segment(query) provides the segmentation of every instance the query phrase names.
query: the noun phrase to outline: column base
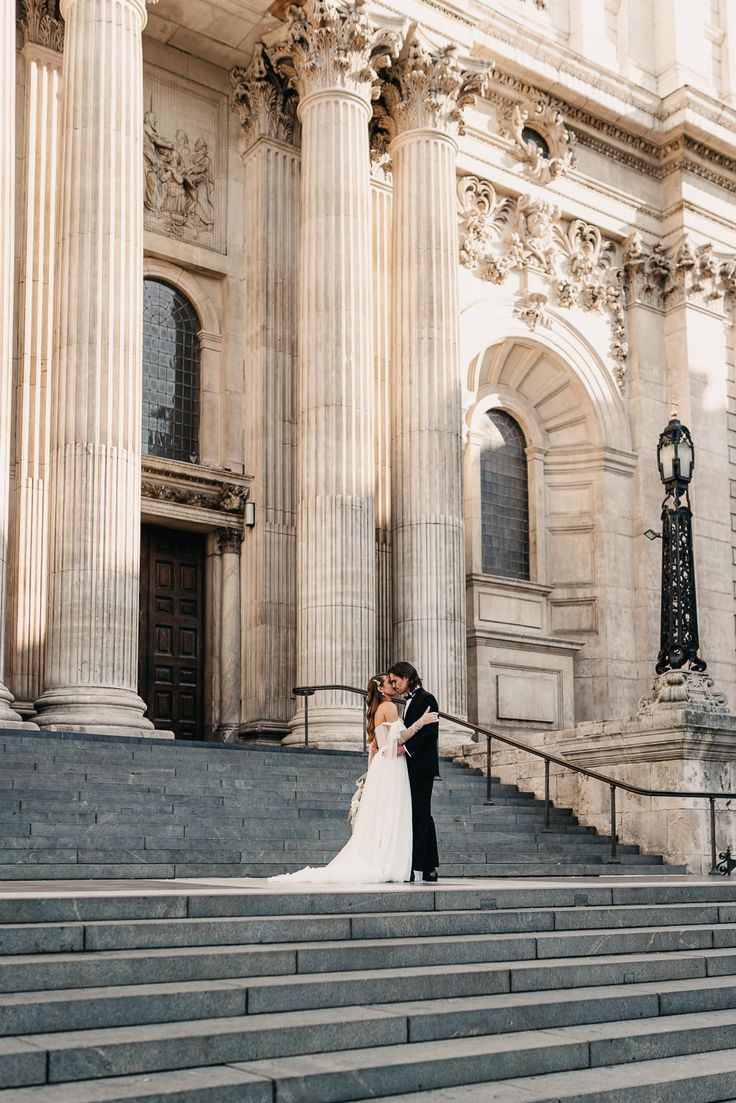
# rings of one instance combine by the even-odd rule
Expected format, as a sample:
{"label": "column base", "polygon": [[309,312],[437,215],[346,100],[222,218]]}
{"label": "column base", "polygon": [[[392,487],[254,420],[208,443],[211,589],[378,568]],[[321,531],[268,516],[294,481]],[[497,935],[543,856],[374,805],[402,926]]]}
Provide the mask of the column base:
{"label": "column base", "polygon": [[37,730],[38,725],[30,721],[26,721],[21,714],[10,706],[14,703],[12,695],[7,688],[0,683],[0,728],[11,729],[24,729]]}
{"label": "column base", "polygon": [[[330,749],[354,751],[363,751],[364,718],[362,707],[336,706],[334,707],[309,707],[309,747],[317,749]],[[281,740],[283,746],[305,746],[304,712],[300,711],[289,723],[290,733]]]}
{"label": "column base", "polygon": [[45,691],[36,703],[38,726],[43,730],[66,731],[106,735],[135,737],[174,738],[174,732],[156,730],[151,722],[144,715],[146,707],[140,696],[131,691],[107,688],[81,687],[69,687]]}

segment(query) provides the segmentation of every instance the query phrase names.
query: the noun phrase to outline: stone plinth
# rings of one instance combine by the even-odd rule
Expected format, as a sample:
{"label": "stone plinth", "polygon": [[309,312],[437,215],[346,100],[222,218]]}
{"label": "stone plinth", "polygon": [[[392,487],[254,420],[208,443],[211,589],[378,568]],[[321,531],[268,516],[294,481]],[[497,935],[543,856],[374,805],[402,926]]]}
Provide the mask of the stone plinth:
{"label": "stone plinth", "polygon": [[[576,766],[582,766],[622,782],[645,788],[680,791],[689,790],[736,792],[736,715],[727,712],[711,713],[689,707],[659,709],[630,718],[598,723],[583,723],[571,729],[519,738],[530,746],[553,753]],[[690,874],[708,873],[711,862],[708,800],[681,796],[645,797],[617,790],[617,823],[620,842],[638,844],[644,853],[661,854],[667,862],[686,865]],[[592,826],[605,835],[610,832],[610,792],[607,784],[552,764],[550,771],[550,796],[554,803],[572,808],[582,824]],[[492,761],[494,776],[544,797],[544,760],[494,741]],[[736,842],[736,802],[724,800],[716,803],[716,845],[719,852]],[[465,745],[461,758],[473,765],[485,767],[485,742]]]}

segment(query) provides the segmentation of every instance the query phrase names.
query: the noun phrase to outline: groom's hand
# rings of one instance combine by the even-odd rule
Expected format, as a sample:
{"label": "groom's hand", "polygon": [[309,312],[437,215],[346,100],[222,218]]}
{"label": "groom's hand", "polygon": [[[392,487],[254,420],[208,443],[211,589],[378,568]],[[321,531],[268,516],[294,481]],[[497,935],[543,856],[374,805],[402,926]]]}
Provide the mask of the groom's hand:
{"label": "groom's hand", "polygon": [[397,756],[403,756],[407,755],[407,750],[403,743],[399,741],[397,745]]}

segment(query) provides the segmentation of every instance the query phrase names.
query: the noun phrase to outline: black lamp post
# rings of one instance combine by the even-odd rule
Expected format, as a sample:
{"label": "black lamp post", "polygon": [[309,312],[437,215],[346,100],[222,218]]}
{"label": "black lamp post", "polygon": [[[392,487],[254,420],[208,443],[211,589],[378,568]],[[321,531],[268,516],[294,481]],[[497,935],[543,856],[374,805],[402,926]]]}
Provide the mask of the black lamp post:
{"label": "black lamp post", "polygon": [[680,669],[688,662],[692,670],[703,672],[707,663],[698,656],[699,642],[689,486],[694,468],[694,448],[690,431],[679,421],[674,410],[670,421],[659,437],[657,455],[659,471],[666,493],[662,506],[662,560],[660,649],[656,665],[657,674]]}

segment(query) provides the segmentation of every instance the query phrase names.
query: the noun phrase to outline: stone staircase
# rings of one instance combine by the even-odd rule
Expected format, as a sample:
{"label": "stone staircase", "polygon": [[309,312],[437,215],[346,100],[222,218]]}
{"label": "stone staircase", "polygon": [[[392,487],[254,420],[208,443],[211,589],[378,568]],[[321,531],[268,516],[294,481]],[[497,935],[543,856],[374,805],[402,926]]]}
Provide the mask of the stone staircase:
{"label": "stone staircase", "polygon": [[566,1100],[627,1103],[724,1100],[736,1097],[736,886],[727,881],[617,879],[609,881],[486,883],[333,891],[236,886],[128,884],[124,889],[77,887],[0,892],[0,1103],[341,1103],[368,1099],[396,1103],[474,1103]]}
{"label": "stone staircase", "polygon": [[[181,743],[161,740],[0,731],[0,880],[267,876],[329,861],[349,837],[346,814],[357,776],[365,770],[365,757],[357,753],[304,751],[268,746]],[[636,845],[619,845],[620,865],[608,865],[609,840],[578,824],[570,809],[552,808],[549,833],[544,831],[543,804],[512,786],[495,783],[492,808],[484,806],[484,779],[462,766],[445,761],[433,804],[439,839],[442,876],[566,876],[680,872],[679,867],[666,867],[659,856],[640,854]]]}

